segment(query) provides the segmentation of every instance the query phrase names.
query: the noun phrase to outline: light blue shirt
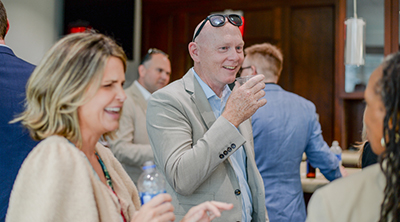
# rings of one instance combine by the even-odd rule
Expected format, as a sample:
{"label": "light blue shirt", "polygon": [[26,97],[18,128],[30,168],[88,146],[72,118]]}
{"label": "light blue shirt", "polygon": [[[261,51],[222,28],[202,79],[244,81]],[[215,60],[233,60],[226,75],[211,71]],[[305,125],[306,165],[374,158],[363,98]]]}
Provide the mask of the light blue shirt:
{"label": "light blue shirt", "polygon": [[[247,156],[242,145],[241,147],[228,158],[230,158],[238,180],[239,181],[242,199],[242,221],[246,222],[250,222],[252,218],[252,199],[250,189],[247,181],[246,164],[246,160]],[[214,114],[216,118],[220,117],[225,107],[227,101],[231,92],[227,84],[225,86],[220,99],[215,93],[198,75],[192,67],[192,69],[197,80],[201,86],[209,102]]]}
{"label": "light blue shirt", "polygon": [[4,44],[0,44],[0,46],[10,48],[8,49],[12,49],[10,47]]}
{"label": "light blue shirt", "polygon": [[268,101],[266,105],[258,109],[252,117],[252,121],[254,140],[255,157],[256,163],[264,182],[265,190],[265,201],[270,221],[289,222],[293,221],[300,222],[306,220],[306,210],[300,176],[300,164],[302,160],[302,155],[305,151],[312,165],[320,170],[329,181],[341,177],[338,160],[334,154],[330,152],[329,148],[321,134],[321,126],[317,120],[315,104],[293,93],[288,92],[282,89],[279,85],[273,84],[266,84],[264,89],[265,93],[264,98]]}

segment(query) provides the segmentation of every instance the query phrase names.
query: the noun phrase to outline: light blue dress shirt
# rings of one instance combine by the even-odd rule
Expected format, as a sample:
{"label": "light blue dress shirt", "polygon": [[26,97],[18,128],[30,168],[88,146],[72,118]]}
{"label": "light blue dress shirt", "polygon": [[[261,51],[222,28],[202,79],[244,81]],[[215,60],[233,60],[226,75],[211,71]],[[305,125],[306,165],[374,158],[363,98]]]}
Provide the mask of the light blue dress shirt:
{"label": "light blue dress shirt", "polygon": [[329,181],[341,177],[338,160],[334,154],[330,152],[329,148],[321,134],[321,127],[316,117],[316,109],[313,103],[293,93],[288,92],[282,89],[279,85],[273,84],[266,84],[264,89],[266,98],[268,102],[265,106],[259,108],[252,117],[252,121],[255,149],[255,155],[256,163],[264,182],[265,190],[265,201],[270,221],[288,222],[293,221],[300,222],[306,220],[306,210],[304,201],[300,175],[300,164],[302,160],[302,155],[305,151],[312,165],[320,170]]}
{"label": "light blue dress shirt", "polygon": [[[247,156],[242,145],[241,147],[228,158],[230,158],[238,180],[239,181],[242,199],[242,221],[250,222],[252,218],[252,199],[250,189],[247,181],[246,164],[246,160]],[[192,67],[195,76],[197,80],[200,84],[208,100],[216,118],[220,117],[225,107],[227,101],[231,92],[227,84],[222,93],[221,99],[215,93],[198,75]]]}

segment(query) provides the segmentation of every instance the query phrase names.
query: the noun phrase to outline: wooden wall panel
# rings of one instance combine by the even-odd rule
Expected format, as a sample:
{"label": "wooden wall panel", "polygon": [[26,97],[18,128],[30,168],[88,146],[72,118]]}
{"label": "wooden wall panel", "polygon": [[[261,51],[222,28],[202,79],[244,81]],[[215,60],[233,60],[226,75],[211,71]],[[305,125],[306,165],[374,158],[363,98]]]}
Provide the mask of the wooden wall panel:
{"label": "wooden wall panel", "polygon": [[278,44],[280,36],[276,36],[276,33],[280,31],[279,27],[275,27],[275,21],[279,20],[281,19],[276,19],[275,10],[271,9],[265,9],[263,10],[251,11],[247,11],[244,13],[245,21],[244,39],[245,43],[245,47],[251,46],[251,45],[259,43],[269,42],[272,44]]}
{"label": "wooden wall panel", "polygon": [[169,46],[168,36],[170,35],[171,25],[170,20],[174,18],[170,15],[154,15],[150,18],[143,19],[143,26],[152,28],[147,28],[143,30],[143,36],[142,41],[143,43],[141,49],[142,53],[142,58],[147,52],[148,48],[157,48],[162,50],[168,53],[168,44]]}
{"label": "wooden wall panel", "polygon": [[333,141],[333,121],[332,117],[334,112],[334,50],[333,40],[334,32],[334,11],[333,7],[324,7],[309,7],[293,8],[291,12],[290,39],[290,54],[285,56],[290,56],[291,60],[291,72],[293,92],[302,96],[312,101],[316,106],[323,132],[324,139],[329,143]]}
{"label": "wooden wall panel", "polygon": [[345,100],[344,102],[345,118],[344,123],[345,121],[345,132],[347,132],[346,137],[346,144],[343,144],[344,146],[349,147],[354,146],[356,142],[361,142],[362,127],[364,108],[365,110],[365,103],[361,100],[356,99],[354,100]]}

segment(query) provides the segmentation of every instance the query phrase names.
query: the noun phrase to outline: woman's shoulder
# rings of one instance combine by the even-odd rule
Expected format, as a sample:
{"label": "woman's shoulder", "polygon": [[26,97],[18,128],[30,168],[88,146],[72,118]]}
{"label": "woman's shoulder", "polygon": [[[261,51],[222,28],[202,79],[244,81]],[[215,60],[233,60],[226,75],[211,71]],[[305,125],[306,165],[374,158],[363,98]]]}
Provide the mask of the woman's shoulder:
{"label": "woman's shoulder", "polygon": [[319,189],[314,193],[309,203],[308,210],[308,221],[317,221],[310,219],[320,217],[328,219],[323,221],[343,221],[342,218],[354,218],[347,221],[373,221],[371,220],[363,220],[360,216],[360,212],[364,212],[363,218],[376,218],[379,213],[380,207],[379,207],[383,199],[383,190],[385,186],[385,178],[380,168],[380,164],[375,164],[366,168],[360,172],[347,177],[338,179]]}
{"label": "woman's shoulder", "polygon": [[[64,221],[90,221],[94,218],[98,219],[98,215],[94,196],[93,185],[90,178],[89,162],[83,156],[84,154],[65,138],[58,136],[50,136],[39,143],[32,151],[25,160],[20,169],[14,185],[10,200],[10,206],[7,215],[14,221],[51,221],[51,218],[63,218]],[[19,213],[24,211],[24,214]]]}
{"label": "woman's shoulder", "polygon": [[48,137],[40,142],[31,152],[28,156],[28,158],[31,156],[44,155],[48,157],[52,157],[53,155],[58,158],[61,158],[75,156],[81,156],[83,153],[78,150],[75,146],[75,145],[68,141],[65,137],[54,135],[49,137]]}
{"label": "woman's shoulder", "polygon": [[70,168],[83,167],[85,164],[85,159],[81,157],[85,155],[64,137],[60,136],[51,136],[41,141],[35,148],[34,147],[22,164],[21,168],[30,171],[37,169],[57,170]]}
{"label": "woman's shoulder", "polygon": [[338,179],[332,182],[326,186],[317,191],[327,193],[333,194],[338,193],[336,194],[349,192],[351,193],[354,190],[367,189],[371,189],[372,187],[379,188],[384,188],[384,176],[380,168],[380,164],[375,164],[363,169],[361,172],[359,172],[351,175],[347,177]]}
{"label": "woman's shoulder", "polygon": [[71,143],[64,137],[56,135],[52,135],[39,142],[35,148],[38,147],[43,147],[60,146],[66,145],[68,144],[73,146],[73,144]]}

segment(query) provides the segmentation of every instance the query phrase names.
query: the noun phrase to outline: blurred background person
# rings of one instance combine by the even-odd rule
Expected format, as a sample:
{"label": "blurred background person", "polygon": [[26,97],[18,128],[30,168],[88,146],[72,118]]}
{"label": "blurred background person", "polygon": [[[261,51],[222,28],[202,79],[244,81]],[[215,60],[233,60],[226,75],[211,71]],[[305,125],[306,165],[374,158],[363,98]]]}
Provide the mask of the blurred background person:
{"label": "blurred background person", "polygon": [[[173,221],[175,217],[171,203],[171,195],[161,194],[151,200],[141,208],[136,187],[112,153],[98,142],[102,135],[112,136],[119,125],[119,119],[126,96],[123,89],[126,67],[126,57],[122,49],[111,39],[101,34],[90,33],[70,34],[57,42],[48,52],[33,73],[28,82],[26,109],[15,121],[19,121],[30,130],[31,136],[36,139],[44,139],[31,152],[22,165],[13,188],[6,220],[11,221],[153,221]],[[207,202],[193,208],[182,221],[209,220],[220,215],[220,210],[231,209],[233,205],[217,202]]]}
{"label": "blurred background person", "polygon": [[127,99],[124,103],[122,116],[121,116],[119,129],[116,133],[116,137],[112,140],[108,139],[111,150],[122,165],[135,184],[139,177],[142,172],[141,166],[147,161],[154,160],[153,154],[147,133],[146,124],[146,119],[147,101],[152,93],[168,84],[171,72],[171,65],[167,54],[160,50],[153,48],[150,48],[138,68],[139,78],[128,88],[125,91]]}
{"label": "blurred background person", "polygon": [[400,221],[400,196],[399,175],[400,167],[399,163],[400,159],[400,102],[400,54],[396,53],[387,57],[384,61],[371,75],[364,96],[366,103],[365,113],[364,118],[366,129],[367,138],[371,145],[372,151],[379,156],[379,163],[367,167],[359,173],[355,174],[350,177],[336,181],[316,191],[309,202],[307,222],[311,222],[316,221],[320,222],[329,221],[361,221],[365,222],[372,221]]}
{"label": "blurred background person", "polygon": [[316,109],[313,103],[293,93],[285,91],[277,84],[282,70],[283,62],[283,55],[277,47],[267,43],[253,45],[245,49],[245,56],[240,73],[241,76],[264,74],[265,92],[264,98],[268,101],[266,105],[258,109],[251,118],[252,122],[254,139],[255,159],[264,182],[265,192],[265,203],[271,221],[306,221],[306,210],[300,176],[300,165],[304,151],[312,166],[320,169],[326,178],[331,181],[342,176],[337,157],[329,149],[321,134],[321,127],[317,119]]}
{"label": "blurred background person", "polygon": [[5,45],[5,37],[10,27],[5,7],[0,0],[0,96],[0,107],[1,111],[0,120],[0,139],[1,143],[0,148],[0,174],[2,179],[0,181],[0,220],[4,222],[10,195],[15,178],[22,163],[28,154],[37,143],[30,138],[28,130],[24,129],[20,123],[8,124],[15,116],[23,111],[23,102],[25,98],[25,87],[28,79],[35,67],[31,64],[17,57],[12,50],[12,49]]}

